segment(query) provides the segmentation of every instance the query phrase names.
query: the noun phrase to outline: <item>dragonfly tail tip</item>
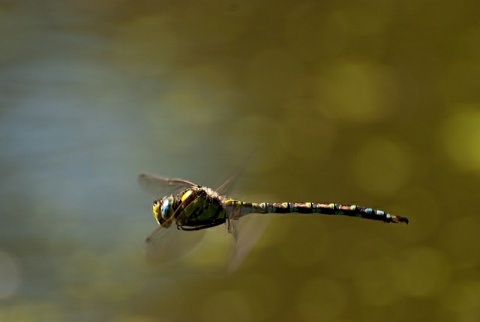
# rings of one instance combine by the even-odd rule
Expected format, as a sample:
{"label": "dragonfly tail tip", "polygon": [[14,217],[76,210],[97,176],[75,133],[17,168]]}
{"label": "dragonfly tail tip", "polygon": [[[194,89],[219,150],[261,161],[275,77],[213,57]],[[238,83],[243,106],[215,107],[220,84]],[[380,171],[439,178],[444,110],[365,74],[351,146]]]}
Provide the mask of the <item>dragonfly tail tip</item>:
{"label": "dragonfly tail tip", "polygon": [[409,223],[409,219],[406,217],[392,215],[391,218],[391,222],[396,223],[404,223],[408,225]]}

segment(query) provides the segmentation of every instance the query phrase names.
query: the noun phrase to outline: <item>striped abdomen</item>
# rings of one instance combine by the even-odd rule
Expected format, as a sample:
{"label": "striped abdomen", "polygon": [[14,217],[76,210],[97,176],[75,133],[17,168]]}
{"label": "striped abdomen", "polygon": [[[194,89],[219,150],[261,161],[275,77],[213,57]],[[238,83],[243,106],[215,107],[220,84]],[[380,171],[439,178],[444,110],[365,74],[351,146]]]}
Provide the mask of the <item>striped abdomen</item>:
{"label": "striped abdomen", "polygon": [[313,214],[338,215],[356,217],[380,221],[396,223],[404,222],[408,224],[408,218],[405,217],[392,215],[381,210],[374,209],[355,205],[345,205],[330,203],[331,204],[315,203],[291,203],[287,202],[281,203],[251,203],[238,201],[229,199],[224,204],[228,214],[234,218],[238,218],[251,213],[260,213],[267,214],[271,213],[282,214],[296,213],[301,214]]}

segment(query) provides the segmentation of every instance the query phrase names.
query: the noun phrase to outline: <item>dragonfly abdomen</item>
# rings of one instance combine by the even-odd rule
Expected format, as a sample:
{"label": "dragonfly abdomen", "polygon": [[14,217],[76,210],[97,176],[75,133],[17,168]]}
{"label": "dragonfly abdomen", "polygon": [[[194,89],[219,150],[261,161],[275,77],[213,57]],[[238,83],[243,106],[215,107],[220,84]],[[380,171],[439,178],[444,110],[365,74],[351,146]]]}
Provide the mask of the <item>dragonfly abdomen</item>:
{"label": "dragonfly abdomen", "polygon": [[243,202],[230,200],[231,205],[236,207],[235,215],[241,217],[251,213],[278,214],[288,214],[292,213],[303,214],[312,214],[335,215],[347,216],[363,218],[367,219],[387,222],[398,223],[404,222],[408,224],[408,218],[389,214],[381,210],[353,205],[345,205],[332,203],[328,204],[320,203],[312,203],[308,202],[304,203],[292,203],[288,202],[278,203],[245,203]]}

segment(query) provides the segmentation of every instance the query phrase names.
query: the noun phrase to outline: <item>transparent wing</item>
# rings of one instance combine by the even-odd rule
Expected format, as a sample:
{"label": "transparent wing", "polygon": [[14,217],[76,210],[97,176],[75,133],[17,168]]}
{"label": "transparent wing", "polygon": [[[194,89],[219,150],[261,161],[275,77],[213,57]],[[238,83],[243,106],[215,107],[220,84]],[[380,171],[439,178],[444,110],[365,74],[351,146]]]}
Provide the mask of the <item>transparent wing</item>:
{"label": "transparent wing", "polygon": [[159,226],[151,232],[151,234],[146,238],[145,245],[145,254],[149,263],[154,264],[164,264],[181,258],[195,248],[204,236],[205,230],[193,231],[185,231],[177,229],[173,224],[170,228],[166,228]]}
{"label": "transparent wing", "polygon": [[251,159],[253,155],[255,150],[253,150],[248,153],[246,158],[244,160],[241,165],[237,167],[235,172],[221,185],[215,191],[221,195],[225,195],[237,181],[238,179],[243,173]]}
{"label": "transparent wing", "polygon": [[270,222],[270,216],[257,216],[251,213],[251,215],[243,217],[240,221],[239,218],[234,219],[230,219],[230,227],[229,232],[234,236],[236,244],[229,261],[228,270],[231,273],[235,271],[243,262],[263,234]]}
{"label": "transparent wing", "polygon": [[239,170],[232,175],[220,186],[215,190],[218,194],[222,195],[226,195],[227,193],[237,181],[242,171],[240,170]]}
{"label": "transparent wing", "polygon": [[[237,213],[235,213],[241,209],[234,209],[230,215],[230,218],[227,224],[229,233],[232,234],[235,240],[236,244],[229,261],[228,270],[231,273],[235,271],[243,262],[263,234],[270,222],[270,217],[266,216],[248,216],[248,218],[244,218],[240,221]],[[252,149],[243,162],[242,166],[238,167],[236,171],[217,189],[217,192],[223,195],[228,191],[243,173],[255,152],[255,149]]]}
{"label": "transparent wing", "polygon": [[193,186],[197,186],[196,184],[189,181],[183,179],[173,178],[169,178],[161,177],[153,174],[143,173],[138,176],[138,182],[141,188],[155,198],[161,198],[166,195],[173,194],[179,191]]}

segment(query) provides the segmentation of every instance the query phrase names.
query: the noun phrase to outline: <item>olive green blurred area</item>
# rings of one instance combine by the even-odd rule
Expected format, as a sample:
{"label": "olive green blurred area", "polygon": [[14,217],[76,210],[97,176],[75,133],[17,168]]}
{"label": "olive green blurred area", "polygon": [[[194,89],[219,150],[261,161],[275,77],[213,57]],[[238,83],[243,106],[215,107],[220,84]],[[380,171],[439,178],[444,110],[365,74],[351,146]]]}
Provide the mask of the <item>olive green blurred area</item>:
{"label": "olive green blurred area", "polygon": [[[0,14],[0,321],[15,321],[466,321],[480,321],[480,217],[478,203],[480,174],[480,2],[473,1],[239,1],[1,1]],[[230,196],[247,201],[298,201],[350,203],[377,208],[410,218],[410,225],[385,224],[353,218],[318,216],[272,216],[264,233],[233,274],[226,271],[233,242],[223,226],[208,232],[197,248],[180,261],[168,266],[149,266],[143,255],[143,239],[157,226],[151,215],[152,197],[139,190],[136,176],[143,171],[187,179],[214,188],[239,167],[245,168]],[[248,225],[264,225],[265,218],[251,217]]]}

